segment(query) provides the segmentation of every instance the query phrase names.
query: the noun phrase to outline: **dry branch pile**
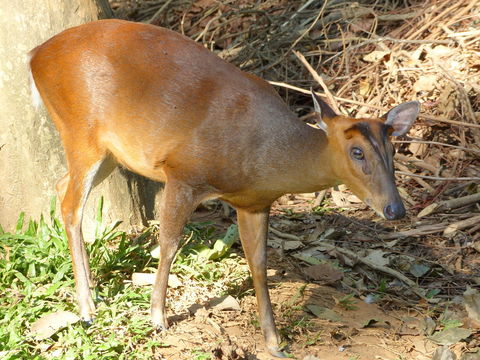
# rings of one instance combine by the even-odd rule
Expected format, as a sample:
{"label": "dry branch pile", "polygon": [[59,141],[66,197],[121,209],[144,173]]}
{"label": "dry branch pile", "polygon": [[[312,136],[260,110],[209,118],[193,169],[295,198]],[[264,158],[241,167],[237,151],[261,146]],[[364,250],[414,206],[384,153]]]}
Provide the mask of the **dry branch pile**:
{"label": "dry branch pile", "polygon": [[[439,0],[417,1],[412,0],[356,1],[341,0],[315,1],[268,0],[262,1],[233,0],[229,1],[204,0],[194,1],[179,0],[143,1],[116,0],[111,2],[117,16],[164,26],[182,33],[200,42],[223,58],[250,72],[272,81],[297,113],[307,119],[311,104],[307,89],[311,86],[326,94],[333,106],[352,116],[381,115],[395,104],[415,99],[422,101],[422,116],[409,135],[397,140],[397,172],[401,193],[410,208],[411,220],[398,227],[399,232],[383,235],[384,240],[396,237],[416,237],[431,233],[440,245],[453,239],[459,255],[476,254],[480,249],[475,242],[480,240],[479,196],[480,188],[480,0]],[[456,271],[467,271],[459,260],[454,267]],[[471,274],[476,265],[472,263],[468,270]],[[452,199],[462,198],[452,204]]]}
{"label": "dry branch pile", "polygon": [[[334,106],[357,117],[372,112],[379,116],[393,105],[418,98],[423,106],[421,119],[408,136],[397,141],[399,150],[397,168],[403,189],[402,193],[415,214],[440,201],[477,193],[480,176],[480,32],[479,25],[480,1],[465,0],[455,1],[348,1],[344,0],[308,1],[271,0],[254,2],[243,0],[221,2],[213,0],[188,1],[182,0],[132,1],[121,8],[124,13],[119,16],[134,18],[138,21],[146,21],[176,30],[202,43],[220,56],[248,71],[277,82],[292,106],[301,116],[309,111],[310,99],[302,94],[311,86],[335,94]],[[478,199],[456,208],[453,212],[460,213],[460,221],[471,211],[479,212]],[[472,221],[459,227],[475,232],[474,241],[480,236],[479,225]],[[450,221],[445,226],[431,231],[443,231]],[[314,79],[321,81],[322,88]],[[112,2],[114,9],[119,4]]]}
{"label": "dry branch pile", "polygon": [[[416,99],[422,103],[422,115],[408,135],[397,139],[397,178],[401,194],[410,209],[408,219],[392,223],[373,222],[373,212],[356,212],[354,218],[328,214],[318,204],[333,203],[339,208],[359,208],[358,200],[342,190],[282,197],[275,206],[269,237],[269,246],[277,248],[282,259],[317,284],[334,284],[368,302],[377,302],[384,309],[416,309],[427,326],[418,334],[442,334],[442,309],[452,308],[462,294],[470,318],[480,322],[480,306],[474,316],[470,314],[467,288],[480,286],[479,257],[480,241],[480,0],[327,0],[226,0],[110,0],[117,17],[152,23],[175,30],[199,42],[228,61],[271,82],[303,121],[308,121],[311,108],[310,87],[323,93],[334,109],[355,117],[380,116],[396,104]],[[457,352],[466,352],[478,347],[478,331],[469,331],[455,340]],[[403,340],[401,329],[392,341],[398,346]],[[290,262],[291,257],[282,257],[286,252],[301,261]],[[435,344],[451,343],[436,339]],[[460,330],[470,326],[468,321]],[[475,303],[480,296],[475,292]]]}

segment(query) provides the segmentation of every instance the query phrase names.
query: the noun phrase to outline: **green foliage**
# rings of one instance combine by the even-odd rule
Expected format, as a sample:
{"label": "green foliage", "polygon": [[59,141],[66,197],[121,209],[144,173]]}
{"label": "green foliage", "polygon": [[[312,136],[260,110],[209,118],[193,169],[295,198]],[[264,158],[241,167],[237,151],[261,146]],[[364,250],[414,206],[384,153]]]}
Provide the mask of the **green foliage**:
{"label": "green foliage", "polygon": [[356,304],[356,300],[354,298],[355,294],[352,293],[345,296],[340,299],[338,299],[334,297],[334,299],[337,305],[347,310],[354,310],[357,308],[355,304]]}
{"label": "green foliage", "polygon": [[330,213],[337,210],[338,209],[328,206],[324,205],[320,205],[312,208],[312,212],[317,215],[322,215]]}
{"label": "green foliage", "polygon": [[237,225],[231,225],[228,229],[226,233],[223,238],[216,240],[212,247],[202,244],[198,244],[190,248],[195,253],[191,256],[196,256],[198,261],[207,260],[216,260],[221,258],[226,255],[231,246],[239,239],[239,234]]}
{"label": "green foliage", "polygon": [[305,331],[314,327],[314,325],[308,318],[304,316],[296,317],[291,319],[286,325],[279,330],[282,336],[288,339],[293,339],[295,335],[303,334]]}
{"label": "green foliage", "polygon": [[[66,310],[75,312],[74,287],[72,268],[65,231],[56,215],[53,205],[47,222],[42,215],[39,222],[30,221],[26,222],[24,214],[20,214],[14,233],[7,233],[2,229],[0,236],[0,293],[9,295],[0,298],[0,346],[2,359],[42,359],[42,349],[55,344],[56,349],[54,358],[75,359],[125,359],[127,354],[135,348],[142,347],[148,349],[159,344],[144,337],[151,329],[148,317],[120,318],[116,315],[123,309],[134,315],[149,306],[148,292],[134,292],[123,287],[124,271],[133,272],[135,267],[142,268],[147,261],[147,252],[142,253],[138,244],[130,244],[124,233],[115,230],[116,226],[107,229],[101,226],[102,202],[97,217],[97,236],[94,242],[86,246],[91,254],[92,270],[100,281],[97,287],[100,295],[111,297],[109,305],[99,302],[97,320],[91,328],[84,328],[82,324],[78,323],[48,339],[41,344],[29,337],[29,329],[32,323],[44,315],[55,311]],[[126,269],[127,257],[136,259],[134,268]],[[144,351],[144,355],[134,357],[147,359],[152,352]],[[124,339],[118,336],[119,329],[127,335]],[[114,242],[116,247],[104,246]],[[111,288],[111,282],[118,285]]]}
{"label": "green foliage", "polygon": [[432,288],[434,289],[429,289],[426,294],[426,298],[431,299],[438,295],[441,291],[441,289],[437,288]]}
{"label": "green foliage", "polygon": [[[24,333],[28,325],[45,313],[54,310],[57,305],[55,297],[60,294],[61,288],[65,289],[72,288],[73,283],[70,276],[71,270],[71,264],[64,232],[58,220],[53,221],[49,224],[41,217],[38,223],[31,221],[25,224],[25,215],[21,213],[17,222],[14,233],[7,233],[2,230],[0,237],[0,293],[9,295],[0,297],[0,346],[0,350],[7,349],[14,349],[23,344],[29,347],[25,340]],[[12,359],[22,357],[23,349],[12,354]],[[62,296],[70,296],[63,292]]]}
{"label": "green foliage", "polygon": [[192,359],[197,360],[207,360],[212,359],[212,355],[209,353],[204,352],[201,350],[193,350],[192,353]]}
{"label": "green foliage", "polygon": [[439,319],[440,324],[443,328],[443,330],[447,330],[460,327],[464,324],[456,313],[449,310],[449,308],[446,308],[443,312]]}
{"label": "green foliage", "polygon": [[[225,277],[226,268],[230,268],[234,269],[233,279],[239,280],[245,278],[246,274],[244,270],[231,264],[238,262],[237,254],[228,252],[235,241],[238,241],[238,230],[236,225],[230,226],[225,235],[219,239],[215,239],[214,233],[215,229],[210,222],[188,224],[185,230],[186,236],[186,240],[178,254],[171,270],[172,273],[181,274],[192,279],[209,283],[217,282]],[[235,287],[238,285],[232,282],[231,286]]]}
{"label": "green foliage", "polygon": [[386,294],[387,292],[388,286],[387,279],[383,278],[382,278],[378,287],[377,291],[383,294]]}
{"label": "green foliage", "polygon": [[[96,221],[95,241],[86,244],[90,257],[90,265],[96,284],[95,300],[97,308],[96,318],[92,326],[87,327],[79,321],[45,340],[35,341],[30,335],[30,328],[32,324],[46,314],[63,310],[77,313],[72,267],[65,230],[57,217],[53,199],[50,213],[46,219],[42,216],[38,222],[27,221],[23,212],[19,217],[13,232],[9,233],[0,228],[0,294],[9,294],[0,296],[0,359],[13,359],[150,359],[159,354],[155,349],[164,346],[154,334],[148,314],[150,303],[151,287],[135,287],[125,280],[130,279],[132,273],[156,267],[145,244],[151,239],[152,229],[148,229],[142,234],[133,239],[117,229],[118,223],[110,227],[104,227],[102,218],[103,200],[99,202]],[[211,224],[189,225],[186,232],[189,236],[186,247],[181,251],[172,269],[178,273],[187,274],[198,280],[212,282],[225,276],[225,268],[240,259],[221,249],[227,265],[219,264],[213,260],[197,259],[193,247],[197,242],[211,242],[214,229]],[[246,280],[245,271],[238,270],[238,274],[230,278],[233,283]],[[195,358],[209,359],[198,352]]]}

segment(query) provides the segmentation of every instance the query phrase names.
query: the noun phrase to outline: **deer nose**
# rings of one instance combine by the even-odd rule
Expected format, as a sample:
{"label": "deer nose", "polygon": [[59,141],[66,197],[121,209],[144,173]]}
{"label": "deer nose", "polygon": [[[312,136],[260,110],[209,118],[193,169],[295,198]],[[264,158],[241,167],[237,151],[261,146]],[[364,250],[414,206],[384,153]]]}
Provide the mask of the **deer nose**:
{"label": "deer nose", "polygon": [[395,203],[388,204],[383,210],[385,218],[388,220],[392,220],[399,219],[404,217],[406,213],[405,208],[402,202],[393,202]]}

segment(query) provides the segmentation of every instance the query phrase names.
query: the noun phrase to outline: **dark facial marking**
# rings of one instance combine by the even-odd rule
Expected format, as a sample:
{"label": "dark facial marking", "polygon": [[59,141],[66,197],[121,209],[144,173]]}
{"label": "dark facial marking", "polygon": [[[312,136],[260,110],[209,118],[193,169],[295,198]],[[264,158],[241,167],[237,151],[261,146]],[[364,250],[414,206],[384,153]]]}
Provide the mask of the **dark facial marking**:
{"label": "dark facial marking", "polygon": [[365,122],[359,122],[352,127],[355,128],[360,132],[371,145],[373,149],[383,163],[384,167],[387,172],[393,172],[393,164],[392,155],[387,149],[388,145],[387,144],[388,135],[387,134],[388,129],[386,125],[380,124],[379,125],[378,137],[376,137],[372,130],[371,126]]}

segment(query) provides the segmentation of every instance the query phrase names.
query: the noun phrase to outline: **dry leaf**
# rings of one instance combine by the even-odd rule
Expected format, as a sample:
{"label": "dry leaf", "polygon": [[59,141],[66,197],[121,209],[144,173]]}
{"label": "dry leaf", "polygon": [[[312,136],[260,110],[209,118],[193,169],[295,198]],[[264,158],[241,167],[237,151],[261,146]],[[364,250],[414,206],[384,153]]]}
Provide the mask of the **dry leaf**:
{"label": "dry leaf", "polygon": [[432,360],[456,360],[457,358],[455,354],[447,347],[449,346],[444,346],[436,349],[435,353],[433,355]]}
{"label": "dry leaf", "polygon": [[435,89],[438,84],[438,80],[436,75],[432,74],[427,74],[429,75],[423,75],[417,80],[413,86],[413,89],[415,93],[424,92],[431,92]]}
{"label": "dry leaf", "polygon": [[230,295],[227,295],[210,300],[209,305],[210,307],[221,311],[226,310],[232,310],[238,311],[242,310],[238,302],[235,298]]}
{"label": "dry leaf", "polygon": [[455,327],[457,328],[450,328],[437,332],[433,335],[428,338],[437,344],[444,345],[451,345],[469,337],[472,333],[472,330],[463,328]]}
{"label": "dry leaf", "polygon": [[364,257],[364,258],[377,265],[384,266],[386,266],[390,264],[390,260],[384,256],[387,254],[384,251],[380,250],[373,250],[368,252],[368,255]]}
{"label": "dry leaf", "polygon": [[323,307],[318,306],[313,304],[307,304],[305,307],[313,314],[317,317],[321,319],[328,320],[332,322],[341,322],[342,320],[341,316],[338,314],[333,310]]}
{"label": "dry leaf", "polygon": [[427,56],[437,61],[442,58],[448,57],[454,54],[455,50],[449,47],[442,45],[438,45],[433,48],[428,50],[427,52]]}
{"label": "dry leaf", "polygon": [[349,194],[347,197],[348,202],[353,203],[363,203],[363,201],[359,199],[356,195],[352,194]]}
{"label": "dry leaf", "polygon": [[427,163],[439,169],[441,168],[441,164],[443,153],[441,152],[433,152],[428,155],[428,157],[425,157],[423,160]]}
{"label": "dry leaf", "polygon": [[326,284],[331,284],[338,281],[342,279],[344,274],[340,271],[327,264],[318,264],[320,265],[315,265],[307,267],[303,270],[305,274],[313,280],[320,281]]}
{"label": "dry leaf", "polygon": [[376,62],[385,58],[385,56],[390,54],[390,51],[385,51],[375,50],[368,54],[363,57],[363,60],[367,62],[372,62],[372,63]]}
{"label": "dry leaf", "polygon": [[419,61],[422,57],[425,51],[425,45],[421,45],[412,52],[410,52],[410,58],[413,60],[417,60],[416,63],[418,63],[418,59]]}
{"label": "dry leaf", "polygon": [[77,323],[80,319],[77,315],[71,312],[67,311],[59,311],[43,316],[32,324],[31,328],[31,332],[35,340],[43,340],[50,337],[63,328],[71,324]]}
{"label": "dry leaf", "polygon": [[331,189],[331,193],[332,199],[334,203],[337,207],[348,207],[351,205],[347,198],[347,194],[343,191],[334,189]]}
{"label": "dry leaf", "polygon": [[463,150],[457,149],[453,149],[448,151],[448,155],[451,159],[455,160],[459,159],[460,160],[465,158],[465,153]]}
{"label": "dry leaf", "polygon": [[[470,352],[463,353],[461,358],[459,359],[462,360],[476,360],[480,359],[480,349],[477,348],[472,350],[474,351]],[[452,359],[455,360],[457,359]]]}
{"label": "dry leaf", "polygon": [[150,255],[155,259],[159,259],[160,257],[160,249],[159,245],[157,245],[150,251]]}
{"label": "dry leaf", "polygon": [[346,234],[346,230],[341,228],[327,228],[329,229],[325,230],[321,237],[321,241],[328,240],[335,240],[340,238]]}
{"label": "dry leaf", "polygon": [[140,286],[153,285],[155,281],[155,274],[153,273],[133,273],[132,276],[132,281],[133,285]]}
{"label": "dry leaf", "polygon": [[[415,143],[410,143],[408,147],[409,151],[415,156],[418,157],[423,158],[428,149],[428,145],[426,144],[421,143],[417,143],[413,142]],[[429,129],[425,127],[415,127],[410,130],[410,136],[421,139],[427,136]]]}
{"label": "dry leaf", "polygon": [[286,240],[277,238],[267,239],[267,246],[277,249],[281,249],[286,251],[293,250],[303,247],[304,245],[301,241],[291,240]]}
{"label": "dry leaf", "polygon": [[430,267],[423,264],[417,263],[413,263],[415,264],[412,264],[409,270],[410,273],[417,278],[419,278],[423,276],[429,272],[430,271]]}
{"label": "dry leaf", "polygon": [[424,317],[426,318],[422,319],[421,326],[421,330],[424,335],[429,336],[433,334],[437,326],[437,325],[433,319],[429,317]]}
{"label": "dry leaf", "polygon": [[438,207],[440,205],[437,203],[432,203],[419,212],[417,216],[419,218],[427,216],[434,212]]}
{"label": "dry leaf", "polygon": [[183,285],[181,281],[180,280],[177,275],[173,274],[169,274],[168,279],[168,286],[172,288],[177,288],[182,286]]}
{"label": "dry leaf", "polygon": [[[137,286],[140,286],[153,285],[155,282],[156,273],[133,273],[132,276],[132,283]],[[169,274],[168,281],[168,286],[172,288],[177,288],[183,285],[182,284],[177,275],[173,274]]]}
{"label": "dry leaf", "polygon": [[450,82],[446,83],[442,81],[439,85],[439,89],[441,89],[439,96],[437,98],[437,104],[436,108],[438,112],[438,114],[442,116],[448,118],[453,118],[456,112],[456,105],[457,101],[456,94],[456,89],[452,86]]}
{"label": "dry leaf", "polygon": [[467,290],[463,293],[464,302],[469,318],[470,318],[478,322],[480,322],[480,294],[478,290],[471,288],[467,286]]}
{"label": "dry leaf", "polygon": [[357,18],[356,21],[352,22],[350,26],[350,30],[357,33],[358,32],[365,32],[365,31],[369,32],[372,28],[374,21],[375,21],[373,17],[367,17],[369,18],[362,17],[364,18]]}
{"label": "dry leaf", "polygon": [[365,97],[368,96],[372,89],[372,83],[369,81],[360,81],[359,88],[359,94]]}

